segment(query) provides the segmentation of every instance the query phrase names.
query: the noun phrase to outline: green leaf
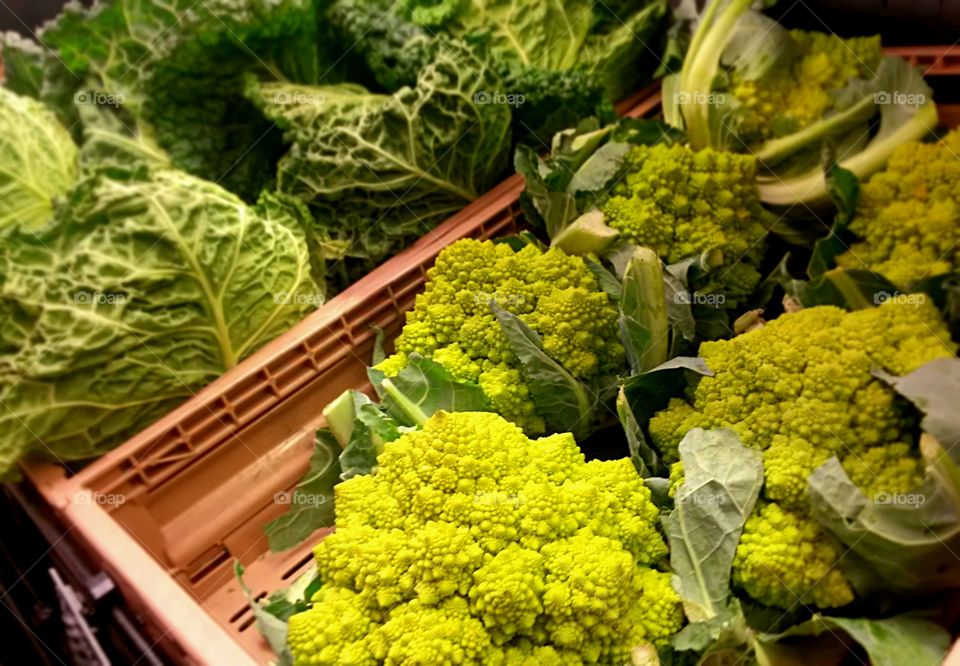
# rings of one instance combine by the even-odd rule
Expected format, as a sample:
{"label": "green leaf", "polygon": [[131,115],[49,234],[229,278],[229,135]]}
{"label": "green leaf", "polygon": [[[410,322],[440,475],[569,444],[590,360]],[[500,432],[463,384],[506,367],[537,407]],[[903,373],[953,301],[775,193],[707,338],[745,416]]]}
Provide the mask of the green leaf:
{"label": "green leaf", "polygon": [[385,444],[398,438],[400,433],[397,423],[385,413],[365,395],[357,391],[349,390],[324,410],[327,423],[343,449],[339,456],[340,478],[345,481],[357,475],[374,473],[377,467],[377,459]]}
{"label": "green leaf", "polygon": [[839,268],[833,268],[823,273],[817,278],[810,281],[797,280],[785,273],[781,273],[781,281],[786,293],[795,299],[805,307],[812,307],[820,305],[833,305],[849,310],[867,309],[877,306],[898,292],[897,287],[883,276],[864,270],[850,270]]}
{"label": "green leaf", "polygon": [[721,615],[727,607],[730,595],[730,578],[733,559],[746,518],[752,511],[763,482],[763,468],[761,452],[743,446],[735,432],[725,429],[708,431],[696,427],[688,432],[678,446],[684,471],[684,484],[676,491],[674,510],[663,520],[671,551],[671,565],[687,616],[693,622],[702,622]]}
{"label": "green leaf", "polygon": [[665,300],[664,279],[660,258],[649,248],[636,248],[625,271],[619,309],[619,324],[622,339],[632,375],[652,370],[667,360],[670,347],[670,333],[667,307]]}
{"label": "green leaf", "polygon": [[390,95],[372,93],[357,85],[317,86],[251,81],[247,92],[268,118],[280,125],[291,148],[278,164],[278,188],[308,203],[315,217],[309,234],[319,275],[337,267],[346,273],[329,275],[336,289],[342,288],[450,216],[496,183],[506,168],[510,143],[510,109],[507,105],[475,102],[475,98],[498,88],[499,80],[480,50],[457,43],[438,43],[433,61],[421,71],[416,86]]}
{"label": "green leaf", "polygon": [[492,301],[491,308],[510,344],[511,350],[521,363],[524,377],[539,415],[544,419],[548,429],[553,432],[572,432],[577,440],[584,438],[593,421],[592,415],[597,407],[597,400],[583,383],[579,381],[543,351],[539,335],[528,326],[517,316],[503,309]]}
{"label": "green leaf", "polygon": [[265,525],[265,530],[271,551],[276,552],[287,550],[300,544],[318,529],[333,526],[335,521],[334,502],[334,487],[340,480],[341,471],[338,459],[340,448],[336,440],[328,431],[317,431],[315,448],[310,460],[308,471],[300,480],[292,493],[281,491],[276,494],[274,502],[290,504],[289,512]]}
{"label": "green leaf", "polygon": [[648,443],[642,429],[637,421],[621,387],[616,403],[618,417],[627,439],[631,459],[641,477],[645,478],[666,476],[669,471],[655,451]]}
{"label": "green leaf", "polygon": [[407,365],[393,378],[384,381],[385,389],[389,380],[392,389],[383,391],[383,406],[399,423],[408,426],[418,425],[438,411],[456,412],[471,411],[492,412],[489,400],[479,385],[456,378],[441,365],[416,353],[411,353]]}
{"label": "green leaf", "polygon": [[859,182],[855,175],[847,169],[834,165],[828,172],[827,181],[828,190],[837,210],[833,226],[828,236],[818,240],[815,244],[807,270],[808,276],[812,279],[819,278],[835,265],[835,258],[847,250],[849,246],[843,241],[846,231],[855,214],[859,195]]}
{"label": "green leaf", "polygon": [[170,169],[120,171],[98,172],[78,183],[49,224],[34,232],[8,227],[0,242],[0,469],[7,471],[30,449],[65,460],[94,456],[112,448],[174,408],[272,338],[289,328],[323,300],[311,280],[302,227],[303,206],[282,196],[267,194],[253,207],[216,185]]}
{"label": "green leaf", "polygon": [[65,194],[73,185],[78,173],[78,150],[67,130],[60,124],[54,114],[41,103],[27,97],[22,97],[0,87],[0,228],[19,223],[27,228],[37,228],[49,222],[53,216],[54,201]]}
{"label": "green leaf", "polygon": [[238,560],[234,560],[234,572],[240,588],[244,595],[254,615],[257,629],[280,659],[280,664],[292,664],[292,658],[287,647],[288,624],[286,620],[279,617],[264,609],[261,604],[255,601],[251,592],[242,579],[244,568]]}
{"label": "green leaf", "polygon": [[538,215],[548,237],[553,238],[570,222],[577,218],[577,209],[574,197],[565,191],[557,191],[549,189],[544,178],[544,173],[547,169],[545,164],[532,148],[522,145],[517,147],[515,158],[515,170],[525,179],[524,199],[531,204]]}
{"label": "green leaf", "polygon": [[881,619],[831,617],[817,614],[813,618],[778,635],[760,635],[761,644],[780,641],[785,638],[804,636],[817,636],[826,632],[832,633],[838,631],[845,633],[862,646],[872,666],[939,666],[950,646],[951,640],[950,634],[940,626],[930,621],[905,615]]}
{"label": "green leaf", "polygon": [[949,456],[942,454],[931,459],[932,465],[921,486],[907,493],[881,493],[874,497],[868,497],[852,483],[838,460],[832,458],[812,473],[808,479],[812,512],[815,519],[843,543],[874,576],[874,583],[886,589],[912,594],[938,590],[960,584],[960,563],[954,554],[960,551],[960,505],[953,471]]}
{"label": "green leaf", "polygon": [[676,357],[651,370],[628,378],[623,384],[623,391],[639,423],[645,426],[653,415],[665,408],[671,398],[682,396],[690,380],[690,374],[713,376],[702,357]]}
{"label": "green leaf", "polygon": [[334,61],[319,51],[323,43],[317,39],[317,4],[309,0],[279,0],[267,3],[256,0],[172,0],[163,3],[134,0],[98,0],[89,7],[69,2],[56,19],[41,30],[40,41],[55,51],[60,62],[75,75],[74,91],[88,95],[83,104],[102,99],[121,108],[172,157],[176,166],[253,200],[270,180],[280,149],[279,134],[243,96],[245,74],[267,80],[316,82]]}
{"label": "green leaf", "polygon": [[289,621],[290,616],[308,609],[313,595],[319,590],[322,584],[315,562],[311,562],[306,571],[300,574],[289,587],[273,591],[263,602],[259,604],[262,610],[285,622]]}
{"label": "green leaf", "polygon": [[901,395],[908,399],[923,413],[922,428],[936,438],[955,462],[960,465],[960,412],[957,408],[957,396],[960,396],[960,359],[953,357],[933,360],[907,375],[896,377],[878,369],[873,374],[890,385]]}

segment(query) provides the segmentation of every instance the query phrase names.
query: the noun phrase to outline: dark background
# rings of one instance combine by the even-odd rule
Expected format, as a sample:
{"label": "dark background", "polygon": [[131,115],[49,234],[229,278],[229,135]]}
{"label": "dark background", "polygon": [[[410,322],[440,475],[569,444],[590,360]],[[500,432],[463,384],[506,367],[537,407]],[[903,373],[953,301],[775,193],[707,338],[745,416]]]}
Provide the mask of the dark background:
{"label": "dark background", "polygon": [[[882,33],[886,45],[919,44],[954,44],[960,41],[960,0],[780,0],[768,13],[780,19],[787,27],[836,32],[848,36]],[[63,0],[5,0],[0,6],[0,30],[13,30],[26,34],[36,30],[45,20],[55,16]]]}

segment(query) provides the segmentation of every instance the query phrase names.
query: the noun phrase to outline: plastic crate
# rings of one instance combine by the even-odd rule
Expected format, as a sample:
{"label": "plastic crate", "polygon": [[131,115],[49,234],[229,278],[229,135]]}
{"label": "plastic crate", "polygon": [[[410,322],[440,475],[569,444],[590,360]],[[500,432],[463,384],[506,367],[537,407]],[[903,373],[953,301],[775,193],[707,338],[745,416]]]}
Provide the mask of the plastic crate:
{"label": "plastic crate", "polygon": [[[37,461],[23,463],[25,476],[102,565],[166,650],[182,654],[184,663],[241,665],[268,662],[274,656],[253,625],[253,616],[232,574],[235,558],[246,567],[245,581],[258,597],[289,583],[310,560],[310,548],[323,535],[320,531],[299,547],[280,554],[269,553],[262,525],[286,512],[286,506],[274,502],[276,492],[291,489],[306,470],[323,407],[344,390],[369,388],[366,373],[378,327],[391,339],[399,330],[437,254],[455,240],[467,237],[490,238],[518,231],[524,226],[518,200],[523,184],[522,177],[514,175],[337,296],[163,418],[71,477],[63,466]],[[659,110],[658,86],[650,86],[617,106],[625,115],[642,116]]]}

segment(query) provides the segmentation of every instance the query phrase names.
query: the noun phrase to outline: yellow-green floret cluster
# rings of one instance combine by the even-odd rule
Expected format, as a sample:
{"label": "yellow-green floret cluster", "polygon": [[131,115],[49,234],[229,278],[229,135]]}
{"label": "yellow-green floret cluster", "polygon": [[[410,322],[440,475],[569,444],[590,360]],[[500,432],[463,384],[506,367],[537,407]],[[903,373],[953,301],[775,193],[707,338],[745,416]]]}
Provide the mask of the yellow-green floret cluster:
{"label": "yellow-green floret cluster", "polygon": [[336,530],[313,551],[323,585],[310,609],[291,617],[288,642],[297,665],[418,664],[568,665],[625,663],[633,647],[649,644],[662,647],[685,622],[679,597],[670,584],[670,575],[655,568],[664,564],[668,550],[658,529],[659,513],[630,460],[587,462],[569,433],[531,440],[518,427],[493,413],[437,413],[421,428],[385,445],[377,475],[355,477],[336,486]]}
{"label": "yellow-green floret cluster", "polygon": [[795,30],[789,33],[798,55],[789,60],[789,72],[783,67],[774,67],[760,79],[748,79],[732,73],[730,91],[741,106],[737,118],[736,133],[744,148],[761,141],[794,132],[813,124],[834,108],[836,91],[846,86],[854,79],[868,80],[874,77],[882,55],[880,36],[860,37],[844,39],[831,34]]}
{"label": "yellow-green floret cluster", "polygon": [[782,316],[764,326],[730,340],[702,343],[699,353],[713,373],[688,387],[686,400],[677,398],[650,420],[650,436],[668,463],[676,460],[679,441],[690,428],[733,428],[746,445],[763,451],[765,482],[762,503],[747,523],[734,564],[734,580],[756,599],[786,609],[801,601],[823,608],[841,606],[852,600],[852,591],[840,572],[832,568],[840,554],[835,543],[808,516],[807,477],[832,456],[837,456],[851,479],[868,497],[883,501],[882,493],[907,493],[920,483],[923,470],[913,433],[916,422],[916,410],[870,372],[876,368],[902,376],[937,358],[952,356],[957,350],[932,302],[912,300],[885,303],[879,307],[850,313],[831,306],[814,307]]}
{"label": "yellow-green floret cluster", "polygon": [[626,173],[602,207],[606,223],[631,242],[651,248],[667,263],[673,263],[711,251],[718,251],[723,265],[708,274],[712,281],[694,287],[699,291],[721,290],[733,296],[749,294],[761,278],[756,265],[763,253],[763,240],[767,233],[756,185],[756,160],[751,156],[709,149],[696,152],[684,145],[657,144],[653,146],[638,146],[630,150],[625,160]]}
{"label": "yellow-green floret cluster", "polygon": [[914,142],[902,144],[895,149],[885,169],[873,175],[861,188],[857,209],[849,228],[859,239],[848,251],[837,258],[838,266],[854,269],[866,269],[883,275],[897,285],[905,286],[922,279],[957,271],[960,264],[960,130],[954,130],[939,141],[930,143]]}
{"label": "yellow-green floret cluster", "polygon": [[414,309],[408,313],[404,329],[396,341],[396,353],[375,367],[392,377],[404,367],[408,355],[415,352],[434,360],[459,379],[480,384],[495,411],[533,435],[545,432],[544,420],[538,414],[518,362],[491,308],[491,302],[516,315],[541,336],[544,352],[582,381],[619,368],[625,360],[618,332],[617,309],[607,294],[602,292],[583,259],[552,248],[545,253],[532,245],[516,252],[508,245],[464,239],[443,250],[430,270],[424,292],[418,295]]}

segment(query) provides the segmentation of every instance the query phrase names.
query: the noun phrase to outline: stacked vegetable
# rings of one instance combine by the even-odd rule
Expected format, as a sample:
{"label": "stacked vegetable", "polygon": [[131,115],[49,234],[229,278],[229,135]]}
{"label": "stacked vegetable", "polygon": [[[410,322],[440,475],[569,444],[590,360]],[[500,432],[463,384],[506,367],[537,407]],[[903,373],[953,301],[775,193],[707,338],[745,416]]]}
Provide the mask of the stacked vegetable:
{"label": "stacked vegetable", "polygon": [[[682,71],[665,81],[665,121],[582,122],[553,136],[550,152],[520,146],[515,167],[525,177],[524,212],[537,232],[492,242],[458,241],[441,253],[389,356],[380,357],[369,373],[379,401],[352,390],[327,407],[313,466],[298,493],[323,495],[267,526],[272,548],[289,548],[323,525],[338,529],[315,548],[316,574],[288,612],[289,634],[274,634],[278,650],[297,663],[698,664],[841,662],[852,641],[873,664],[939,663],[949,644],[950,597],[960,585],[959,421],[954,404],[960,384],[956,316],[957,132],[929,141],[938,119],[929,88],[907,63],[881,54],[879,40],[789,32],[735,0],[708,3],[691,37]],[[420,21],[456,31],[468,15],[441,4],[415,5]]]}
{"label": "stacked vegetable", "polygon": [[215,2],[99,0],[69,3],[30,40],[11,33],[2,37],[3,87],[0,91],[4,151],[0,158],[0,302],[5,320],[0,351],[0,423],[0,475],[14,474],[19,458],[34,450],[63,461],[99,455],[131,436],[306,314],[492,187],[506,173],[511,149],[519,140],[536,143],[583,117],[598,114],[612,120],[612,103],[649,78],[667,10],[664,0],[650,0],[597,10],[582,2],[564,2],[545,9],[537,3],[396,3],[347,0],[219,0]]}

